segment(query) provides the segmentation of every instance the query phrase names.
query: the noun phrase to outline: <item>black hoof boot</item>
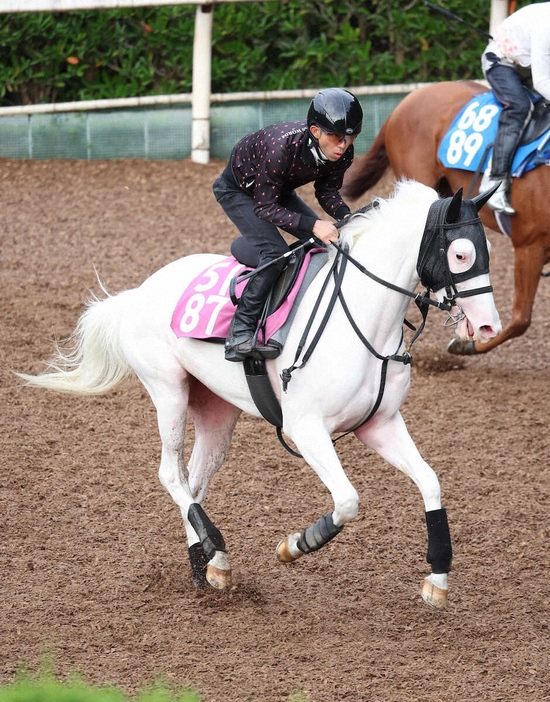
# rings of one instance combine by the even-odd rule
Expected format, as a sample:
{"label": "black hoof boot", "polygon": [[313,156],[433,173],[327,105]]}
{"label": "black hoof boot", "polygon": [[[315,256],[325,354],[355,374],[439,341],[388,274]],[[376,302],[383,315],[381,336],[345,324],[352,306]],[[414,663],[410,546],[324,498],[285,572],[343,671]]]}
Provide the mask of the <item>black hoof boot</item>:
{"label": "black hoof boot", "polygon": [[206,576],[208,560],[200,543],[197,543],[188,548],[188,553],[191,566],[193,586],[199,590],[203,590],[207,588],[207,581]]}

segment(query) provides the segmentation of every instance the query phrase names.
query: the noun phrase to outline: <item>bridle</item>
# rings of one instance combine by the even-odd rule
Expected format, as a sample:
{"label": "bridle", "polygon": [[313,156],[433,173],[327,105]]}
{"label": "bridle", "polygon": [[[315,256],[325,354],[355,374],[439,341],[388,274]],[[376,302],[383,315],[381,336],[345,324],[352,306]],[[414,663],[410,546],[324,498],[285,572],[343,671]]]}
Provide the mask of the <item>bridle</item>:
{"label": "bridle", "polygon": [[[454,216],[448,221],[449,210],[454,210],[456,206],[456,196],[436,201],[431,206],[428,214],[417,262],[417,270],[422,284],[429,290],[445,289],[445,295],[440,308],[449,311],[457,305],[457,299],[493,292],[493,286],[486,286],[459,292],[455,284],[489,272],[489,255],[483,226],[474,204],[469,201],[462,202],[458,217],[462,208],[475,210],[476,214],[469,219],[454,221]],[[451,236],[460,229],[460,238],[466,238],[472,241],[476,249],[476,260],[470,269],[462,273],[451,273],[447,256],[448,249],[453,239],[459,235]],[[474,228],[465,232],[464,228]]]}
{"label": "bridle", "polygon": [[[453,198],[438,199],[430,206],[419,251],[416,268],[422,284],[427,290],[423,293],[416,293],[396,285],[377,276],[360,263],[350,254],[348,249],[335,242],[331,243],[337,252],[320,292],[318,300],[312,311],[296,353],[294,363],[291,367],[282,371],[283,391],[287,388],[293,370],[304,366],[313,352],[331,314],[337,299],[339,299],[350,323],[359,337],[372,354],[382,360],[394,360],[406,363],[411,361],[410,348],[425,326],[428,309],[432,306],[448,312],[455,325],[459,320],[459,315],[451,315],[452,308],[459,307],[455,299],[492,292],[492,285],[459,292],[455,284],[488,272],[488,249],[482,224],[479,216],[456,222],[448,222],[449,214],[453,220],[462,205],[462,194],[460,190]],[[423,316],[422,324],[403,355],[383,356],[374,350],[357,326],[344,299],[341,287],[346,265],[348,260],[362,273],[381,285],[414,299]],[[451,242],[447,232],[460,229],[462,237],[471,239],[480,253],[470,270],[457,274],[451,272],[447,257],[447,251]],[[299,366],[295,365],[302,352],[320,303],[331,277],[335,279],[335,287],[320,325]],[[364,216],[365,212],[380,205],[375,201],[352,215],[347,220],[336,224],[339,228],[356,216]],[[429,296],[432,291],[445,288],[445,296],[441,302]],[[462,228],[471,226],[475,228],[473,234],[462,232]]]}

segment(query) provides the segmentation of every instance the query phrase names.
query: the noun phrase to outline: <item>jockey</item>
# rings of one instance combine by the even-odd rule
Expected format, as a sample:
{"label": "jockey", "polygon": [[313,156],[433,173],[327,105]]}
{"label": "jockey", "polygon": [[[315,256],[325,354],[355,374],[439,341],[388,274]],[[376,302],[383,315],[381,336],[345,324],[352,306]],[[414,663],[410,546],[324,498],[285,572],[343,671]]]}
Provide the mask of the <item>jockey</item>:
{"label": "jockey", "polygon": [[[231,244],[231,252],[238,260],[252,267],[262,266],[288,252],[289,248],[279,229],[299,239],[308,239],[314,236],[327,246],[338,239],[338,231],[332,220],[320,218],[294,191],[299,187],[313,181],[317,200],[324,211],[337,221],[350,214],[350,209],[339,193],[345,173],[352,163],[354,152],[353,143],[362,128],[363,111],[356,97],[344,89],[331,88],[320,91],[312,100],[306,120],[277,123],[243,137],[233,149],[226,168],[213,184],[213,191],[217,201],[242,235]],[[225,358],[230,361],[241,361],[248,356],[274,358],[280,350],[256,338],[258,321],[268,294],[275,280],[286,264],[284,260],[267,267],[249,280],[239,301],[225,345]]]}
{"label": "jockey", "polygon": [[516,212],[507,199],[507,194],[511,181],[510,174],[514,155],[531,115],[533,106],[527,85],[532,86],[546,101],[550,101],[550,1],[524,6],[506,18],[498,27],[494,36],[485,49],[481,61],[484,74],[491,87],[496,98],[502,105],[491,161],[482,181],[480,190],[485,191],[501,180],[501,185],[488,202],[489,208],[512,215]]}

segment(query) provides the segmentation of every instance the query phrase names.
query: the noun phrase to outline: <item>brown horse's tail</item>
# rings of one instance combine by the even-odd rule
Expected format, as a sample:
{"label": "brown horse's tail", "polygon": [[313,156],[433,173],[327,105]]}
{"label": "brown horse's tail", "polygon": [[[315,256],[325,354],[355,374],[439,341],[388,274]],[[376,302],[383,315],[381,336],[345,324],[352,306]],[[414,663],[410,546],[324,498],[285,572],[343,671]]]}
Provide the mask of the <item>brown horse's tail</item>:
{"label": "brown horse's tail", "polygon": [[342,195],[347,198],[354,200],[359,198],[362,194],[378,183],[390,166],[385,145],[385,123],[380,130],[367,154],[356,161],[348,173],[342,189]]}

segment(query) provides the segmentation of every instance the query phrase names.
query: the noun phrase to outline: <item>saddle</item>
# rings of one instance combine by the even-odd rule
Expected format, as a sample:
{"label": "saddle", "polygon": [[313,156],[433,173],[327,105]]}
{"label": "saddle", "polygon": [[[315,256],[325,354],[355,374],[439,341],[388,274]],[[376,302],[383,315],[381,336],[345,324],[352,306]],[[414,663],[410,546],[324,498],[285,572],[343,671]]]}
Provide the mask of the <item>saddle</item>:
{"label": "saddle", "polygon": [[535,103],[533,113],[521,140],[520,145],[528,144],[538,138],[550,129],[550,104],[543,99],[541,99]]}
{"label": "saddle", "polygon": [[[282,411],[268,376],[264,359],[245,358],[243,364],[246,380],[252,397],[259,411],[266,420],[278,428],[282,428]],[[295,283],[301,268],[306,252],[314,248],[313,244],[305,247],[296,242],[290,246],[292,253],[288,258],[288,263],[285,269],[281,272],[268,296],[260,319],[261,323],[277,310],[286,298]]]}
{"label": "saddle", "polygon": [[[491,90],[474,96],[456,116],[438,147],[438,157],[445,167],[467,171],[478,174],[484,171],[487,167],[498,128],[498,117],[503,107],[496,99]],[[524,173],[550,161],[550,107],[544,99],[533,97],[534,108],[529,122],[514,155],[511,171],[512,177],[521,177]]]}
{"label": "saddle", "polygon": [[[315,248],[315,244],[309,244],[305,247],[298,241],[289,246],[292,253],[287,259],[287,265],[281,272],[274,284],[268,296],[260,319],[263,323],[267,317],[276,312],[287,297],[296,282],[298,276],[304,259],[307,252]],[[239,275],[231,282],[230,291],[231,301],[236,305],[237,301],[235,289],[239,281]],[[247,256],[242,256],[237,259],[243,264],[250,268],[254,268]]]}
{"label": "saddle", "polygon": [[[237,298],[251,274],[255,264],[243,249],[238,260],[234,255],[212,264],[187,285],[175,307],[171,321],[171,328],[177,338],[188,337],[216,343],[224,343],[233,316]],[[266,337],[282,349],[295,313],[296,303],[325,262],[327,256],[313,238],[306,242],[297,242],[290,247],[289,255],[285,256],[286,267],[279,275],[266,300],[260,321],[264,325]],[[282,425],[281,411],[268,379],[264,360],[246,360],[243,364],[252,395],[263,416],[273,424]]]}

